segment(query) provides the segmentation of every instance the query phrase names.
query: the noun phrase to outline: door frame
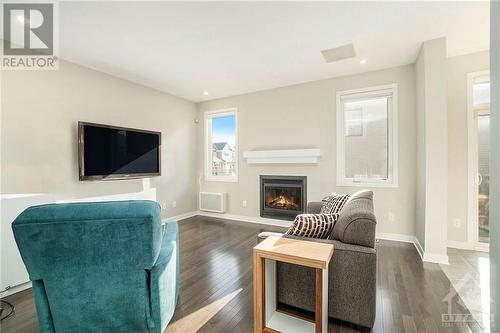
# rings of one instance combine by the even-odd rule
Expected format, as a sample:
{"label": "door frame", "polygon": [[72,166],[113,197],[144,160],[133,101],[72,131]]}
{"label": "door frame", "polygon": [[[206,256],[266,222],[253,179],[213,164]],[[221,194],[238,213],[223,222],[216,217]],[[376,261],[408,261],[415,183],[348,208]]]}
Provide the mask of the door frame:
{"label": "door frame", "polygon": [[490,115],[490,105],[488,104],[478,106],[474,109],[473,102],[473,84],[482,81],[490,81],[490,74],[488,70],[468,73],[467,78],[467,123],[468,129],[467,134],[468,156],[468,172],[467,219],[467,242],[469,247],[473,250],[487,252],[489,251],[489,244],[480,243],[478,238],[478,187],[477,183],[478,163],[478,143],[477,122],[478,116]]}

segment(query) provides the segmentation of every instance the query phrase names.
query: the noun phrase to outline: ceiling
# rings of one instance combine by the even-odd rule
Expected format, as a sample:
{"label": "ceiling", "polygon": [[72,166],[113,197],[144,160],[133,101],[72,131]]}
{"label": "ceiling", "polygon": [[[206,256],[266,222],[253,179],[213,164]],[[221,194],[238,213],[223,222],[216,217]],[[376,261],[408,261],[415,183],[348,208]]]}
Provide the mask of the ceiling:
{"label": "ceiling", "polygon": [[[414,63],[422,41],[447,36],[448,57],[489,49],[489,2],[173,2],[60,2],[60,52],[61,58],[107,73],[194,101],[201,101],[322,79]],[[327,64],[320,51],[352,43],[358,57]],[[361,59],[366,59],[366,64],[360,65]]]}

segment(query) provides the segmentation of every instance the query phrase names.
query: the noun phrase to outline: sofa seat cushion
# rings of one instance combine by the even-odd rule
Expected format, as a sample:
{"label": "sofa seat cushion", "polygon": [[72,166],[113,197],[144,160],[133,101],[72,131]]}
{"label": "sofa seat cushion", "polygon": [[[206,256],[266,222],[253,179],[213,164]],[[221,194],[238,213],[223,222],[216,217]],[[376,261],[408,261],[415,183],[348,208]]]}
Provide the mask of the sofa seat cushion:
{"label": "sofa seat cushion", "polygon": [[327,239],[330,235],[338,218],[338,214],[301,214],[297,215],[294,221],[286,233],[288,235],[313,238]]}

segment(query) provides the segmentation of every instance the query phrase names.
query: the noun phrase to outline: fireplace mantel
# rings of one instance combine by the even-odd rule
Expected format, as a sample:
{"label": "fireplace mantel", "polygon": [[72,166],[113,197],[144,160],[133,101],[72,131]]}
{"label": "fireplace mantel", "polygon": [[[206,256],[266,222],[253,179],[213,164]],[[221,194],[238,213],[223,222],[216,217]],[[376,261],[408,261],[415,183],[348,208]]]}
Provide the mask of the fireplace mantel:
{"label": "fireplace mantel", "polygon": [[248,164],[317,164],[320,156],[320,149],[287,149],[285,150],[273,150],[251,151],[245,151],[243,154],[244,158],[246,158]]}

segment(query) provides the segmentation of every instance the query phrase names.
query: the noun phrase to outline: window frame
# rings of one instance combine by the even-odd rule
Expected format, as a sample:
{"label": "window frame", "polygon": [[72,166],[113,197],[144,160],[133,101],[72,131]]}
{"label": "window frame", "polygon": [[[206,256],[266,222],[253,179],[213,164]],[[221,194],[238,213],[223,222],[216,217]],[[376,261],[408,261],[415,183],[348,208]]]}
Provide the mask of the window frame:
{"label": "window frame", "polygon": [[[238,109],[235,107],[229,108],[204,112],[204,172],[206,181],[233,182],[238,182],[239,166],[239,158],[238,135]],[[231,116],[234,115],[235,119],[235,176],[229,176],[221,175],[217,176],[211,174],[211,158],[208,153],[210,147],[209,145],[214,143],[209,137],[209,133],[211,133],[211,128],[209,132],[209,128],[212,124],[211,120],[214,118],[227,116]]]}
{"label": "window frame", "polygon": [[[348,90],[336,91],[336,124],[337,158],[337,186],[364,187],[399,188],[399,164],[398,153],[399,149],[398,122],[398,84],[391,84]],[[363,179],[349,178],[345,177],[345,132],[344,113],[342,97],[348,95],[356,95],[355,97],[361,99],[369,98],[370,96],[374,97],[384,92],[389,90],[392,94],[392,103],[389,104],[388,117],[388,178],[379,180],[375,179]]]}

